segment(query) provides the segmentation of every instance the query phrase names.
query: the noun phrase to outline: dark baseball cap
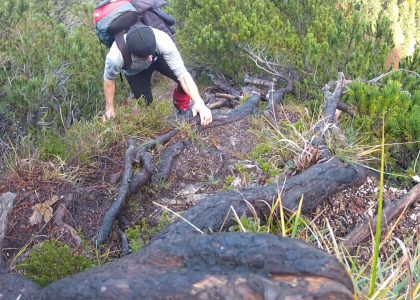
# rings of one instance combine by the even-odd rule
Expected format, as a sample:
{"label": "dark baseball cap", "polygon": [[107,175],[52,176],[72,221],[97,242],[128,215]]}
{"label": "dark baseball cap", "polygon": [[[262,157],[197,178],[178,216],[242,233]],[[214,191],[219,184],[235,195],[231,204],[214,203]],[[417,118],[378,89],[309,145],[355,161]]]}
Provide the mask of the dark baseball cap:
{"label": "dark baseball cap", "polygon": [[137,24],[132,26],[127,33],[126,38],[126,42],[127,46],[131,53],[138,57],[146,57],[155,53],[156,49],[156,40],[153,31],[150,27],[141,24]]}

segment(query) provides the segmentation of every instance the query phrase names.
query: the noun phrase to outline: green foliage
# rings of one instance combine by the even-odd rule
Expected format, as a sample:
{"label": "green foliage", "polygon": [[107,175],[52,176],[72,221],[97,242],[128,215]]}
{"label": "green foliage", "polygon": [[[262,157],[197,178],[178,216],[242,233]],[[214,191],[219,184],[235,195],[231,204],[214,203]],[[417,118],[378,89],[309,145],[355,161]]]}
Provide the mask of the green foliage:
{"label": "green foliage", "polygon": [[98,104],[102,97],[102,73],[103,57],[99,44],[95,38],[93,30],[85,30],[90,27],[89,21],[92,9],[90,5],[73,2],[74,12],[70,9],[66,1],[38,1],[30,0],[31,10],[27,11],[16,24],[8,39],[2,40],[0,51],[3,57],[0,70],[0,82],[3,87],[4,96],[0,104],[0,109],[8,119],[19,120],[22,132],[27,133],[30,128],[36,126],[48,126],[52,128],[67,128],[76,120],[89,117],[96,113]]}
{"label": "green foliage", "polygon": [[141,219],[140,224],[133,227],[131,227],[126,230],[126,234],[129,241],[130,249],[131,247],[132,252],[137,252],[141,250],[145,245],[149,243],[154,236],[163,230],[163,228],[170,224],[173,220],[165,210],[160,218],[157,225],[153,226],[150,225],[151,221],[147,219]]}
{"label": "green foliage", "polygon": [[[413,166],[420,149],[419,140],[420,142],[420,79],[417,75],[409,73],[404,75],[398,72],[382,87],[359,82],[352,85],[345,98],[348,103],[356,108],[358,113],[352,126],[360,129],[360,133],[363,140],[367,140],[372,145],[380,145],[381,121],[381,115],[385,113],[385,132],[387,144],[392,144],[387,149],[386,154],[388,165],[388,170],[401,171],[405,171]],[[411,170],[418,173],[418,170]]]}
{"label": "green foliage", "polygon": [[301,1],[271,1],[267,0],[223,1],[202,1],[191,0],[182,2],[182,6],[176,1],[171,2],[173,11],[182,24],[178,33],[178,43],[193,62],[213,68],[239,80],[245,72],[261,73],[250,59],[246,58],[241,50],[241,46],[248,45],[257,51],[263,50],[268,61],[277,61],[285,68],[296,68],[303,79],[297,87],[297,92],[307,98],[323,99],[319,89],[326,82],[337,77],[337,71],[344,71],[348,77],[354,78],[359,77],[368,78],[383,71],[385,58],[392,44],[392,34],[385,18],[381,17],[376,20],[376,31],[372,30],[363,20],[351,4],[341,6],[335,1],[321,1],[317,0]]}
{"label": "green foliage", "polygon": [[18,22],[24,13],[28,8],[28,0],[3,0],[0,6],[0,36],[3,40],[10,32],[9,30]]}
{"label": "green foliage", "polygon": [[75,145],[70,145],[66,143],[63,137],[59,134],[50,129],[44,129],[39,136],[38,144],[38,148],[41,160],[47,161],[49,159],[58,158],[64,161],[76,155],[75,149]]}
{"label": "green foliage", "polygon": [[357,4],[363,18],[365,20],[369,23],[374,31],[378,30],[375,23],[382,13],[390,20],[391,24],[390,29],[393,34],[393,41],[396,46],[402,46],[404,56],[412,56],[416,47],[418,48],[420,41],[420,7],[418,1],[414,0],[405,1],[391,0],[353,0]]}
{"label": "green foliage", "polygon": [[[238,50],[241,44],[263,45],[272,52],[286,50],[286,41],[296,38],[291,32],[292,28],[280,19],[277,10],[270,1],[260,0],[253,1],[249,0],[221,1],[182,1],[182,5],[172,0],[173,10],[177,18],[184,26],[177,33],[178,44],[185,50],[186,54],[196,62],[208,66],[232,76],[236,75],[240,69],[244,70],[253,66],[251,61],[244,59],[244,55]],[[293,49],[288,48],[284,53],[294,53]]]}
{"label": "green foliage", "polygon": [[84,256],[75,254],[68,246],[55,240],[47,240],[40,247],[34,250],[23,264],[17,265],[17,268],[23,271],[26,276],[36,282],[41,286],[45,286],[60,279],[80,272],[87,269],[91,268],[95,265],[91,260]]}
{"label": "green foliage", "polygon": [[268,226],[266,225],[262,225],[260,219],[256,217],[257,218],[247,216],[243,216],[239,218],[239,220],[235,219],[233,220],[237,222],[228,229],[231,232],[240,232],[242,231],[256,233],[262,233],[267,232],[268,228]]}

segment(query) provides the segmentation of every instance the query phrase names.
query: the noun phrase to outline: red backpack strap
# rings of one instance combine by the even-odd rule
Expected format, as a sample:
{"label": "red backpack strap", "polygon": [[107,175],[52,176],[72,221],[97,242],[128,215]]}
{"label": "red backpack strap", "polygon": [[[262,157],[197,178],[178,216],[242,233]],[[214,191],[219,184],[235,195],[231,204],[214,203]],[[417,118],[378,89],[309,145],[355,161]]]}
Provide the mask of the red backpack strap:
{"label": "red backpack strap", "polygon": [[119,33],[115,34],[115,40],[116,44],[122,55],[124,62],[123,69],[128,69],[131,65],[132,64],[131,53],[128,48],[126,43],[124,39],[124,32],[117,32]]}

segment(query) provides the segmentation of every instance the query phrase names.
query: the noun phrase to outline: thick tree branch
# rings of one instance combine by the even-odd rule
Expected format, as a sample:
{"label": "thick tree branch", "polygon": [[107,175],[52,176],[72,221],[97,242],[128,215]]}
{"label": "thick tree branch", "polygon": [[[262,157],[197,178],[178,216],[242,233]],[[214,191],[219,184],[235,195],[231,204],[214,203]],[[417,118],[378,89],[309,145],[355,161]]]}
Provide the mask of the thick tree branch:
{"label": "thick tree branch", "polygon": [[6,233],[7,227],[8,216],[12,209],[14,204],[14,202],[17,196],[15,193],[13,193],[7,192],[9,193],[5,193],[0,196],[0,273],[5,272],[7,267],[6,266],[4,261],[3,250],[3,246],[4,238]]}

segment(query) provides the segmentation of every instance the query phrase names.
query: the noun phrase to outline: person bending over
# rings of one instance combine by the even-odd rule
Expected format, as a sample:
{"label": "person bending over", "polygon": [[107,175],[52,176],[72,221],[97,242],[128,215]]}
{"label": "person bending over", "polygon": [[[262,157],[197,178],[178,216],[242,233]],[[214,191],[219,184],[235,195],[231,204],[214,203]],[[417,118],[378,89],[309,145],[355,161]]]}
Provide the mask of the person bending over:
{"label": "person bending over", "polygon": [[[186,68],[179,52],[171,37],[163,31],[140,24],[136,24],[130,28],[128,32],[123,37],[124,41],[117,46],[117,42],[113,43],[106,57],[104,73],[105,112],[103,116],[104,121],[115,117],[114,98],[116,87],[115,81],[122,71],[128,82],[132,92],[137,99],[144,95],[148,105],[153,101],[151,82],[153,72],[157,71],[175,81],[176,85],[173,92],[173,102],[179,113],[184,113],[190,109],[191,101],[193,102],[191,109],[194,117],[198,112],[200,116],[201,125],[206,125],[212,122],[212,115],[211,111],[205,104],[198,91],[197,86],[192,77]],[[126,46],[128,52],[124,53],[119,49]],[[127,65],[130,60],[131,55],[131,64]]]}

